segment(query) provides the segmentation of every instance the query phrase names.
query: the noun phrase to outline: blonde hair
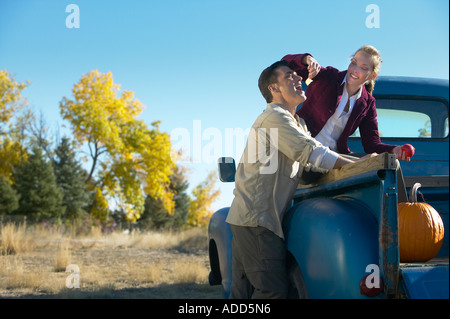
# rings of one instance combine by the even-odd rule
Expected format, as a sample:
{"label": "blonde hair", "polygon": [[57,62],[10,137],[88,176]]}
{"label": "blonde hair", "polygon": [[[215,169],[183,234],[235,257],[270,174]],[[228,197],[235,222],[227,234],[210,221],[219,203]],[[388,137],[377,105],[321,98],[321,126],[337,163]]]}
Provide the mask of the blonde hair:
{"label": "blonde hair", "polygon": [[[380,71],[382,61],[379,50],[378,50],[374,47],[370,45],[364,45],[355,52],[351,57],[352,58],[359,52],[361,51],[369,55],[371,59],[372,63],[372,73],[376,73],[378,75]],[[369,94],[372,94],[375,84],[375,79],[373,80],[367,81],[364,85]]]}

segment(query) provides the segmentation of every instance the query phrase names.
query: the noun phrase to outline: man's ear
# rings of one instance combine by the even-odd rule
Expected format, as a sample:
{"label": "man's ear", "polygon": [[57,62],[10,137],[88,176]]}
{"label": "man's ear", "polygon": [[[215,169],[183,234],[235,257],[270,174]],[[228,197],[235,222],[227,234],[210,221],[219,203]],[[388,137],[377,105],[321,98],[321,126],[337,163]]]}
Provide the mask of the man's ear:
{"label": "man's ear", "polygon": [[278,85],[275,83],[271,84],[268,87],[269,91],[272,93],[279,93],[280,91]]}

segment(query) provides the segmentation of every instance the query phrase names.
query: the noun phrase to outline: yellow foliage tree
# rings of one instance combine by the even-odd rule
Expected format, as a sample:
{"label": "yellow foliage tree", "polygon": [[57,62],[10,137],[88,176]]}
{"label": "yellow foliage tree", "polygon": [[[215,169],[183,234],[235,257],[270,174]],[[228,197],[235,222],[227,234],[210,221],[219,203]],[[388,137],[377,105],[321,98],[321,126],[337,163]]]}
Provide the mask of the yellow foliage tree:
{"label": "yellow foliage tree", "polygon": [[27,83],[18,83],[13,76],[5,70],[0,70],[0,176],[4,176],[11,184],[12,180],[12,170],[13,166],[19,164],[21,161],[26,160],[26,152],[19,140],[13,129],[11,121],[18,111],[26,106],[26,100],[21,96],[21,91],[27,87]]}
{"label": "yellow foliage tree", "polygon": [[21,144],[17,141],[13,141],[6,137],[0,141],[0,176],[2,176],[11,183],[13,182],[13,167],[20,164],[27,159],[27,153]]}
{"label": "yellow foliage tree", "polygon": [[92,205],[91,210],[91,214],[93,218],[102,221],[100,222],[105,222],[108,216],[108,202],[103,195],[101,189],[97,187],[94,190],[94,196]]}
{"label": "yellow foliage tree", "polygon": [[12,118],[16,112],[26,104],[25,101],[21,95],[21,91],[26,88],[27,84],[17,82],[13,76],[5,70],[0,70],[0,133],[4,133],[1,130],[1,125],[7,122]]}
{"label": "yellow foliage tree", "polygon": [[215,171],[211,171],[205,180],[193,189],[192,193],[194,198],[190,201],[188,220],[187,221],[189,226],[206,226],[213,212],[211,208],[211,204],[220,197],[220,190],[216,190],[214,189],[217,178]]}
{"label": "yellow foliage tree", "polygon": [[122,201],[121,206],[126,208],[125,212],[128,220],[134,221],[138,219],[143,210],[145,198],[144,193],[161,199],[166,209],[173,212],[174,206],[172,199],[173,195],[168,188],[172,171],[174,164],[170,156],[171,150],[170,138],[168,134],[159,131],[159,122],[152,123],[151,129],[142,121],[137,119],[143,109],[142,103],[135,98],[133,91],[122,91],[119,97],[120,85],[114,84],[112,73],[104,73],[94,70],[82,76],[81,80],[73,87],[73,101],[64,97],[60,103],[61,115],[72,124],[73,134],[80,147],[87,144],[92,162],[87,182],[91,182],[92,177],[96,180],[95,185],[101,187],[105,194]]}

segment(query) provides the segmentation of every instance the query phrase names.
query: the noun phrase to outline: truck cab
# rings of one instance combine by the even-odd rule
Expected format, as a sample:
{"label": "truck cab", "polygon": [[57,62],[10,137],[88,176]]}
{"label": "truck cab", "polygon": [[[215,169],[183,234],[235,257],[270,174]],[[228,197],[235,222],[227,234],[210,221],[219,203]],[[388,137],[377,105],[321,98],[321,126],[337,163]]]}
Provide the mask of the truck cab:
{"label": "truck cab", "polygon": [[[411,144],[415,147],[415,154],[410,162],[403,161],[399,163],[392,154],[381,154],[353,167],[332,171],[319,181],[309,185],[299,185],[284,219],[284,228],[288,253],[289,274],[291,285],[290,294],[291,298],[421,298],[449,298],[448,237],[449,191],[449,127],[448,80],[401,77],[379,77],[375,86],[374,95],[376,102],[380,136],[383,143],[400,145]],[[419,200],[428,203],[437,210],[444,224],[445,232],[443,243],[436,257],[427,262],[400,263],[398,232],[398,198],[399,186],[397,172],[400,163],[407,194],[414,183],[421,183]],[[209,228],[210,285],[220,284],[223,288],[224,298],[228,297],[231,280],[231,231],[225,220],[230,207],[225,207],[215,212],[211,218]],[[234,182],[235,162],[229,159],[219,162],[219,171],[222,181]],[[348,144],[353,153],[364,153],[357,130],[349,140]],[[361,286],[367,276],[373,277],[369,289]]]}

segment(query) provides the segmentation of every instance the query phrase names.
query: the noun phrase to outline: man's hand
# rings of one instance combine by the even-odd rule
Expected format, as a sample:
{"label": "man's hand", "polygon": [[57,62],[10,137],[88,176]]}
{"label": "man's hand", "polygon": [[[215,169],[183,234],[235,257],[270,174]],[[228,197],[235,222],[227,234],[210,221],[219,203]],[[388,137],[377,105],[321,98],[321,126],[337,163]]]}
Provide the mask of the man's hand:
{"label": "man's hand", "polygon": [[364,160],[369,158],[374,157],[378,155],[377,153],[370,153],[372,154],[368,154],[360,158],[359,160]]}
{"label": "man's hand", "polygon": [[356,162],[357,160],[352,159],[345,157],[339,155],[337,160],[333,168],[334,169],[338,169],[346,165],[351,164]]}
{"label": "man's hand", "polygon": [[368,154],[360,158],[351,158],[347,157],[339,156],[334,167],[334,169],[337,169],[342,167],[343,166],[354,163],[377,156],[379,154],[375,153],[370,153],[372,154]]}

